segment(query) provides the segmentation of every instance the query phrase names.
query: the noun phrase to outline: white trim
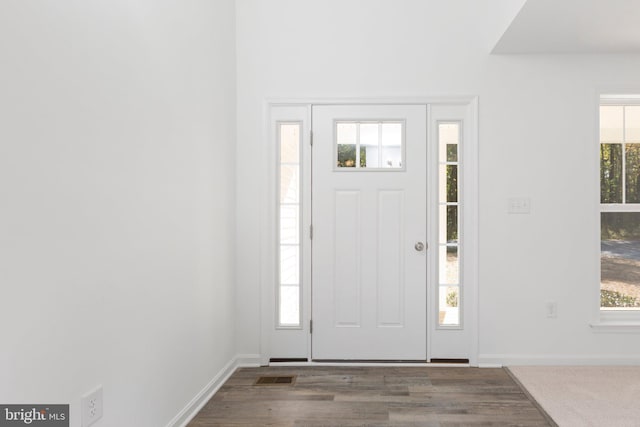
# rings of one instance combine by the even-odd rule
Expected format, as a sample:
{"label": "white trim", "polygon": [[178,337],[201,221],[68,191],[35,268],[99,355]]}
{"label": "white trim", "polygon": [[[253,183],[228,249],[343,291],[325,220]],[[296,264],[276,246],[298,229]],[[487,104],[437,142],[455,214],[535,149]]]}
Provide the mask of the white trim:
{"label": "white trim", "polygon": [[632,354],[623,356],[614,354],[573,355],[553,354],[480,354],[478,366],[487,367],[500,365],[505,366],[522,366],[526,365],[535,366],[596,366],[612,365],[616,366],[625,365],[640,365],[640,354]]}
{"label": "white trim", "polygon": [[[623,164],[622,177],[622,203],[604,204],[600,202],[601,195],[598,190],[596,195],[597,209],[595,209],[597,217],[597,242],[594,246],[594,260],[597,266],[597,276],[595,280],[597,284],[597,298],[596,308],[597,312],[594,318],[599,320],[588,324],[594,333],[640,333],[640,308],[617,308],[609,309],[601,307],[600,297],[601,291],[601,239],[600,235],[601,229],[601,213],[640,212],[640,203],[626,203],[626,192],[624,191],[626,179],[626,160],[625,156],[626,134],[626,117],[624,113],[622,128],[623,132],[622,145]],[[618,94],[612,95],[615,91],[601,92],[597,93],[596,115],[594,135],[595,145],[599,149],[595,152],[600,153],[600,106],[605,105],[617,105],[621,106],[634,105],[640,105],[640,97],[638,90],[632,91],[622,91]],[[600,155],[594,155],[595,161],[594,188],[600,189]]]}
{"label": "white trim", "polygon": [[[262,148],[265,162],[261,163],[262,179],[259,180],[263,191],[259,191],[261,216],[259,245],[261,249],[260,258],[261,271],[259,276],[261,319],[260,351],[261,365],[267,366],[271,357],[309,357],[304,346],[298,347],[294,355],[281,354],[282,348],[293,342],[301,343],[301,337],[308,333],[309,316],[308,297],[310,286],[310,272],[304,263],[310,258],[310,242],[307,231],[310,225],[310,199],[308,195],[310,186],[308,166],[310,134],[310,109],[308,105],[287,105],[264,103],[264,115],[265,123]],[[279,165],[278,146],[279,142],[276,136],[277,124],[283,122],[301,124],[300,181],[301,190],[300,209],[300,218],[301,232],[299,246],[302,266],[299,283],[301,310],[301,324],[296,327],[277,327],[279,276],[277,263],[279,250],[277,221],[279,203],[278,192],[279,184],[278,173]]]}
{"label": "white trim", "polygon": [[[468,338],[459,338],[466,343],[465,354],[472,366],[478,366],[479,338],[478,326],[479,318],[478,266],[479,260],[478,224],[479,210],[479,166],[478,98],[474,97],[463,105],[465,111],[462,120],[462,148],[460,152],[458,176],[462,186],[458,198],[461,208],[460,217],[462,233],[460,237],[461,270],[461,309],[465,311],[460,318],[462,327],[436,327],[438,311],[435,288],[438,284],[438,277],[435,277],[437,261],[435,251],[430,254],[430,276],[433,286],[429,291],[431,298],[429,318],[435,326],[429,326],[428,358],[436,357],[438,346],[435,341],[444,339],[443,333],[455,333],[459,332]],[[442,104],[430,104],[428,122],[432,125],[439,116],[436,107],[442,107]],[[429,219],[428,227],[435,241],[430,239],[430,246],[437,245],[438,230],[434,221]],[[437,198],[431,194],[428,199],[433,203],[430,218],[437,218]],[[429,177],[433,182],[437,182],[437,168],[432,168]],[[432,144],[430,153],[432,158],[438,159],[436,144]],[[437,128],[431,126],[430,137],[435,141]],[[446,117],[446,121],[452,121],[452,117]]]}
{"label": "white trim", "polygon": [[189,423],[224,384],[236,371],[240,367],[256,367],[260,366],[260,355],[236,355],[233,359],[228,362],[213,378],[170,422],[165,426],[170,427],[186,427]]}
{"label": "white trim", "polygon": [[[312,209],[312,157],[313,153],[312,138],[313,123],[312,104],[306,106],[306,119],[305,137],[302,144],[302,157],[301,162],[303,170],[303,175],[301,185],[301,193],[302,218],[303,230],[313,226]],[[302,261],[303,267],[303,292],[302,296],[303,306],[302,310],[303,328],[308,333],[306,350],[307,360],[311,360],[312,356],[312,342],[310,333],[312,316],[312,302],[311,293],[312,271],[312,238],[304,239],[302,248],[304,257]]]}
{"label": "white trim", "polygon": [[636,308],[601,309],[599,312],[599,320],[594,322],[588,323],[594,333],[640,333],[640,311]]}
{"label": "white trim", "polygon": [[640,212],[640,204],[636,203],[630,204],[632,203],[627,203],[623,204],[601,204],[601,212]]}
{"label": "white trim", "polygon": [[470,111],[470,120],[469,127],[471,131],[467,143],[467,153],[469,158],[466,160],[465,169],[471,179],[467,179],[465,184],[466,192],[466,211],[471,213],[465,221],[466,255],[467,271],[471,272],[471,277],[467,277],[465,285],[467,301],[473,301],[467,305],[470,322],[466,323],[471,335],[471,346],[469,358],[471,366],[479,366],[479,325],[480,319],[479,306],[480,302],[479,285],[479,184],[480,177],[479,170],[479,99],[476,95],[469,101]]}
{"label": "white trim", "polygon": [[[479,346],[479,299],[478,284],[479,278],[478,259],[479,255],[478,228],[479,199],[478,195],[479,164],[479,116],[477,96],[459,95],[457,96],[345,98],[308,97],[302,98],[270,97],[265,98],[263,104],[263,117],[262,154],[266,162],[261,165],[261,175],[266,179],[261,196],[259,208],[261,219],[259,238],[261,269],[259,280],[261,313],[260,364],[264,366],[269,364],[269,360],[272,355],[270,342],[273,311],[270,305],[274,273],[273,258],[270,254],[271,244],[274,240],[274,233],[268,229],[273,222],[275,191],[275,169],[273,148],[271,142],[271,107],[308,107],[307,125],[312,129],[311,114],[311,107],[325,105],[426,105],[429,112],[429,105],[452,106],[468,106],[468,128],[470,133],[465,140],[469,148],[469,158],[464,166],[468,169],[466,188],[469,195],[465,202],[468,215],[465,249],[465,257],[469,274],[465,286],[468,320],[465,325],[471,336],[469,358],[471,366],[477,366]],[[310,317],[310,294],[304,293],[303,331],[307,329]],[[436,315],[429,306],[427,314],[430,321]],[[308,339],[308,358],[311,359],[311,339]],[[427,346],[427,360],[430,360],[430,346]],[[309,138],[305,133],[303,138]],[[303,146],[309,141],[305,140]]]}
{"label": "white trim", "polygon": [[[268,365],[271,349],[271,333],[275,320],[275,307],[271,306],[270,302],[274,292],[276,260],[274,247],[277,240],[275,227],[270,226],[275,218],[276,192],[276,165],[274,161],[276,157],[275,144],[271,143],[271,130],[272,126],[271,107],[266,101],[263,105],[263,131],[262,140],[267,143],[259,144],[261,150],[257,153],[268,162],[261,164],[261,175],[265,179],[262,189],[257,197],[259,201],[257,208],[262,221],[259,227],[259,242],[258,240],[260,266],[259,285],[259,300],[261,328],[260,341],[260,365]],[[270,256],[272,250],[274,254]]]}
{"label": "white trim", "polygon": [[635,94],[626,94],[628,95],[620,94],[616,95],[608,94],[600,94],[600,105],[612,106],[633,105],[640,105],[640,95],[638,95],[638,91],[636,89]]}
{"label": "white trim", "polygon": [[460,96],[415,97],[402,97],[342,98],[326,98],[322,97],[298,98],[284,98],[270,97],[266,98],[265,103],[268,109],[271,105],[286,106],[293,106],[312,105],[316,106],[327,105],[423,105],[428,104],[451,105],[458,105],[477,104],[477,96],[465,95]]}
{"label": "white trim", "polygon": [[593,113],[593,121],[592,130],[593,134],[592,147],[593,151],[589,150],[589,155],[592,155],[592,187],[593,189],[592,205],[593,224],[596,226],[591,230],[585,230],[586,233],[592,233],[592,262],[596,269],[596,275],[589,282],[590,286],[584,291],[590,296],[589,301],[589,309],[592,314],[591,319],[600,320],[601,291],[601,218],[600,169],[601,165],[600,156],[600,116],[601,92],[596,91],[594,96]]}
{"label": "white trim", "polygon": [[[432,117],[432,104],[427,103],[426,108],[427,132],[427,181],[426,185],[427,193],[427,217],[426,221],[427,233],[427,248],[438,248],[437,211],[438,207],[437,203],[431,203],[434,199],[437,200],[438,189],[436,185],[430,185],[430,183],[438,183],[438,167],[429,167],[430,159],[438,159],[438,148],[437,143],[430,143],[434,130],[431,129]],[[435,288],[438,284],[437,269],[438,260],[436,254],[437,251],[431,251],[427,250],[427,323],[426,333],[427,345],[426,360],[431,360],[432,356],[432,351],[433,325],[438,325],[439,317]]]}
{"label": "white trim", "polygon": [[616,321],[612,322],[595,322],[588,324],[592,329],[594,333],[631,333],[635,334],[640,333],[640,322],[631,322]]}
{"label": "white trim", "polygon": [[185,427],[197,414],[236,370],[236,358],[234,358],[224,366],[204,388],[167,424],[167,427]]}
{"label": "white trim", "polygon": [[267,366],[262,363],[262,359],[261,355],[257,354],[239,354],[235,356],[236,364],[236,368],[245,367],[254,367]]}

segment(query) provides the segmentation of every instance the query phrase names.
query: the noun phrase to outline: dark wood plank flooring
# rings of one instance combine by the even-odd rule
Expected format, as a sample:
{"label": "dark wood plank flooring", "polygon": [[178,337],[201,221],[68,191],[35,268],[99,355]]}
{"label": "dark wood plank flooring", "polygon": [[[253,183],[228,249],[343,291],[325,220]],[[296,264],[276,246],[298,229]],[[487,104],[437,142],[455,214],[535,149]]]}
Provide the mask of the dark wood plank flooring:
{"label": "dark wood plank flooring", "polygon": [[[522,390],[503,369],[495,369],[427,367],[271,367],[269,368],[240,368],[223,386],[190,423],[189,427],[222,426],[416,426],[438,427],[469,426],[550,426],[544,416],[529,399]],[[298,375],[294,385],[254,385],[258,376]]]}

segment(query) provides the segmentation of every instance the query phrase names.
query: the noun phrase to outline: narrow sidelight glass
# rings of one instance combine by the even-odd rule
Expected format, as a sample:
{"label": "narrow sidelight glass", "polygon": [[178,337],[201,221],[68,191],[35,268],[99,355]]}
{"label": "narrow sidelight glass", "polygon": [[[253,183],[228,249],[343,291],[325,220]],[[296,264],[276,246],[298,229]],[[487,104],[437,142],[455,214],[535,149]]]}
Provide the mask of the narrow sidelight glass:
{"label": "narrow sidelight glass", "polygon": [[459,216],[460,212],[460,182],[458,174],[460,163],[459,148],[461,144],[461,122],[443,122],[438,124],[438,157],[439,161],[438,190],[439,213],[438,218],[438,303],[439,309],[438,326],[442,327],[459,328],[461,324],[460,309],[462,301],[461,295],[462,285],[460,274],[461,269]]}
{"label": "narrow sidelight glass", "polygon": [[278,172],[279,176],[278,199],[279,203],[278,214],[278,243],[279,247],[278,256],[278,311],[277,322],[279,327],[301,327],[300,313],[301,251],[300,239],[301,229],[301,202],[300,198],[301,166],[301,123],[297,122],[290,123],[282,122],[277,124],[277,133],[279,153]]}

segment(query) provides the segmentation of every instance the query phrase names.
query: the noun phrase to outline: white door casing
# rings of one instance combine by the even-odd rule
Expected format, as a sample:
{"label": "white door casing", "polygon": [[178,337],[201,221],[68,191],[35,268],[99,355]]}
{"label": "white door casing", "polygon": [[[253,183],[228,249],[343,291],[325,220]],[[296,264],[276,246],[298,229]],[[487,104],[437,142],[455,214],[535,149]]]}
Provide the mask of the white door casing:
{"label": "white door casing", "polygon": [[[427,189],[427,110],[425,105],[329,105],[313,107],[312,117],[314,140],[312,166],[312,216],[314,237],[312,243],[312,305],[313,319],[312,360],[426,360],[427,320],[427,250],[416,250],[417,243],[426,244]],[[404,160],[401,169],[337,168],[336,125],[337,121],[368,122],[402,122],[404,131]]]}
{"label": "white door casing", "polygon": [[[428,359],[468,359],[473,365],[477,352],[477,268],[478,214],[477,143],[475,103],[452,104],[433,104],[429,106],[429,158],[428,175],[429,189],[427,221],[432,250],[429,257],[428,272],[430,286],[428,295],[429,311],[432,315],[428,319]],[[460,124],[460,144],[458,153],[460,164],[458,179],[460,184],[458,199],[460,212],[458,213],[460,248],[459,258],[460,322],[458,326],[439,325],[438,317],[439,313],[438,279],[439,273],[438,259],[435,249],[438,243],[437,239],[444,218],[439,218],[437,189],[438,173],[438,124],[456,122]]]}
{"label": "white door casing", "polygon": [[[311,222],[312,191],[311,174],[312,159],[319,147],[319,135],[315,135],[316,142],[312,147],[309,132],[312,126],[312,109],[340,106],[357,107],[351,120],[364,119],[364,115],[356,112],[375,106],[383,108],[390,105],[419,107],[426,112],[427,122],[425,177],[427,198],[426,217],[427,229],[425,242],[430,246],[425,255],[427,266],[425,319],[426,359],[443,358],[468,358],[471,365],[476,367],[478,360],[478,143],[478,99],[474,97],[440,97],[436,98],[381,99],[287,100],[283,99],[268,101],[265,109],[267,121],[265,129],[265,162],[268,178],[261,185],[266,191],[260,191],[261,221],[261,331],[260,354],[255,355],[262,364],[268,364],[270,358],[341,359],[345,356],[329,356],[316,353],[317,347],[312,348],[310,321],[313,315],[315,336],[319,327],[315,302],[312,311],[311,290],[311,241],[307,232]],[[277,174],[277,122],[299,121],[303,127],[302,156],[302,230],[306,237],[302,241],[301,324],[299,328],[281,328],[276,323],[277,305],[276,291],[278,282],[276,250],[278,243],[276,232],[277,218],[276,202]],[[434,249],[438,244],[437,202],[438,156],[437,125],[441,122],[459,122],[462,127],[461,167],[458,174],[462,185],[460,197],[461,207],[460,221],[462,262],[460,266],[462,307],[460,313],[461,327],[438,326],[437,267],[437,254]],[[407,354],[393,355],[392,360],[425,360],[424,354],[418,357]],[[357,360],[373,360],[378,359],[365,351]],[[363,175],[379,172],[342,172],[346,174]],[[393,119],[398,117],[385,114],[375,119]],[[406,152],[407,167],[412,161],[412,153]],[[385,346],[384,339],[379,339],[374,347]],[[342,345],[338,338],[334,338],[336,347]],[[395,195],[385,192],[387,200]],[[315,238],[321,234],[316,225]],[[400,173],[395,171],[382,173],[393,175]],[[314,194],[314,203],[318,202],[318,196]],[[247,361],[252,355],[242,355]],[[313,266],[315,275],[318,267]]]}

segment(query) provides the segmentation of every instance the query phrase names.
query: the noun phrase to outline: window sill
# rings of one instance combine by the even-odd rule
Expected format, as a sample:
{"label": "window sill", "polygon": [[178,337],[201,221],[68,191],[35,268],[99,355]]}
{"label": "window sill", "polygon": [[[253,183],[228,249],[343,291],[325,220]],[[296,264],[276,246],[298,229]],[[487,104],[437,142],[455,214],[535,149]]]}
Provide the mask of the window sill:
{"label": "window sill", "polygon": [[589,324],[593,332],[600,333],[640,333],[640,321],[602,321],[600,322],[594,322]]}
{"label": "window sill", "polygon": [[615,333],[640,333],[640,311],[636,308],[631,309],[627,308],[613,309],[605,309],[600,309],[599,316],[599,321],[593,322],[589,324],[594,332]]}

